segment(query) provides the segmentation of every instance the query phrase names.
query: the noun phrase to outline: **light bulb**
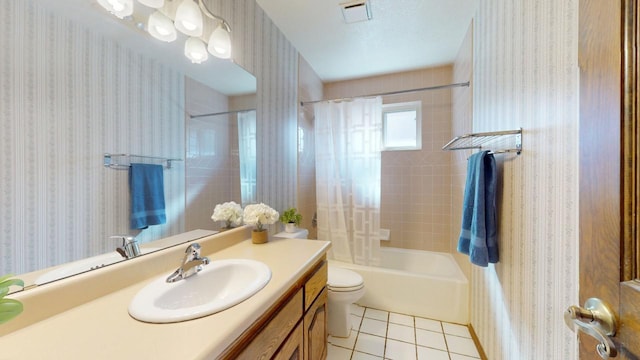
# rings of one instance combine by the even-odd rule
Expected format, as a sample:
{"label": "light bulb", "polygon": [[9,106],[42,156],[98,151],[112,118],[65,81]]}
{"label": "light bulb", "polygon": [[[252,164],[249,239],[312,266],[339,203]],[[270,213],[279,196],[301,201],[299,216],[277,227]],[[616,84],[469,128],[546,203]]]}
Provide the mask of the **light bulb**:
{"label": "light bulb", "polygon": [[160,11],[156,11],[150,15],[148,21],[148,25],[149,33],[155,38],[162,41],[170,42],[174,41],[177,37],[177,33],[175,28],[171,20]]}
{"label": "light bulb", "polygon": [[182,22],[182,26],[189,31],[192,31],[196,29],[197,27],[197,25],[191,22],[184,20]]}
{"label": "light bulb", "polygon": [[109,1],[110,5],[111,4],[114,11],[119,12],[123,10],[125,6],[121,3],[117,1]]}
{"label": "light bulb", "polygon": [[192,0],[183,0],[177,9],[175,19],[175,26],[177,30],[187,35],[197,37],[202,36],[203,26],[203,17],[197,4]]}
{"label": "light bulb", "polygon": [[185,56],[190,59],[192,63],[196,63],[198,64],[208,59],[208,54],[205,45],[203,41],[195,37],[191,37],[186,40],[185,46]]}
{"label": "light bulb", "polygon": [[162,36],[166,36],[170,34],[171,32],[167,29],[163,27],[159,26],[155,26],[154,28],[157,33]]}
{"label": "light bulb", "polygon": [[231,41],[229,33],[223,26],[221,23],[211,34],[209,40],[207,50],[213,55],[219,58],[227,59],[231,57]]}

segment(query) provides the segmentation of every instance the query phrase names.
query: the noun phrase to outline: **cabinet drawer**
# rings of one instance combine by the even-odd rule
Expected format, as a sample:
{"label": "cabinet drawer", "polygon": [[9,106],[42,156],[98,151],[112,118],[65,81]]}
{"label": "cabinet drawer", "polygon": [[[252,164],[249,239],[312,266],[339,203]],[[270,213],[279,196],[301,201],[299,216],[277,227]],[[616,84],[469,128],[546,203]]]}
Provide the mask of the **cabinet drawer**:
{"label": "cabinet drawer", "polygon": [[301,288],[277,313],[259,333],[242,352],[237,359],[270,359],[284,341],[303,315],[303,292]]}
{"label": "cabinet drawer", "polygon": [[308,310],[311,305],[316,298],[324,288],[327,283],[327,277],[328,275],[327,270],[328,268],[327,261],[323,261],[322,265],[318,269],[306,282],[304,285],[304,305],[305,311]]}

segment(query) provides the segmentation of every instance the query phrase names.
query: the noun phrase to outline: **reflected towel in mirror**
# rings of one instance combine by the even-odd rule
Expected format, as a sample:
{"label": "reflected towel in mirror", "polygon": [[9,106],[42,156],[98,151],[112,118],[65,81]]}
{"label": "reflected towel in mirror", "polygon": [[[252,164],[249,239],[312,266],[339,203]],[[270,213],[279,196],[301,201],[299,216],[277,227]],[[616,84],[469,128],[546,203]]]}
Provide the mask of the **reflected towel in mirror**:
{"label": "reflected towel in mirror", "polygon": [[166,223],[163,176],[163,165],[131,163],[129,174],[129,182],[131,201],[131,212],[130,223],[132,229],[142,229],[146,228],[150,225],[157,225]]}

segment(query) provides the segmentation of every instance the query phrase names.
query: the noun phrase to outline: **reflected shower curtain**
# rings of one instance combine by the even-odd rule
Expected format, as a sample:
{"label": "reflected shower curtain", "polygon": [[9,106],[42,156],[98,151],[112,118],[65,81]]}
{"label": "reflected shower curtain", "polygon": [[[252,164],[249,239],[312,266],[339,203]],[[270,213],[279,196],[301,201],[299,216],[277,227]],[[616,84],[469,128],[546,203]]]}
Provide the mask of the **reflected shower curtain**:
{"label": "reflected shower curtain", "polygon": [[365,265],[380,265],[380,231],[381,147],[381,119],[382,99],[378,97],[338,103],[326,102],[315,104],[316,179],[318,226],[318,239],[332,241],[331,255],[335,260]]}
{"label": "reflected shower curtain", "polygon": [[237,113],[238,123],[239,155],[240,159],[240,171],[241,201],[243,206],[257,202],[257,176],[256,134],[256,110],[241,112]]}

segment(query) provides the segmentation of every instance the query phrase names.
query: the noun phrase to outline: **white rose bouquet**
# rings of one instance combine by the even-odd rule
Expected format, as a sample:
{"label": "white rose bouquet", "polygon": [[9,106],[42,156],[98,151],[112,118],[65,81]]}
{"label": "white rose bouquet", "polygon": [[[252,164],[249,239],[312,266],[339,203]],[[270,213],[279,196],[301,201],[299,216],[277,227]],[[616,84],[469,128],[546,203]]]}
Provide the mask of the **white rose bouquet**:
{"label": "white rose bouquet", "polygon": [[256,226],[258,231],[263,231],[263,225],[274,224],[279,218],[279,213],[270,207],[262,203],[258,204],[247,205],[244,210],[244,220],[245,224],[253,225]]}
{"label": "white rose bouquet", "polygon": [[231,201],[232,202],[226,202],[222,204],[217,204],[214,209],[213,215],[211,217],[213,221],[224,221],[228,229],[232,226],[238,226],[242,224],[243,218],[243,211],[241,206],[235,202]]}

